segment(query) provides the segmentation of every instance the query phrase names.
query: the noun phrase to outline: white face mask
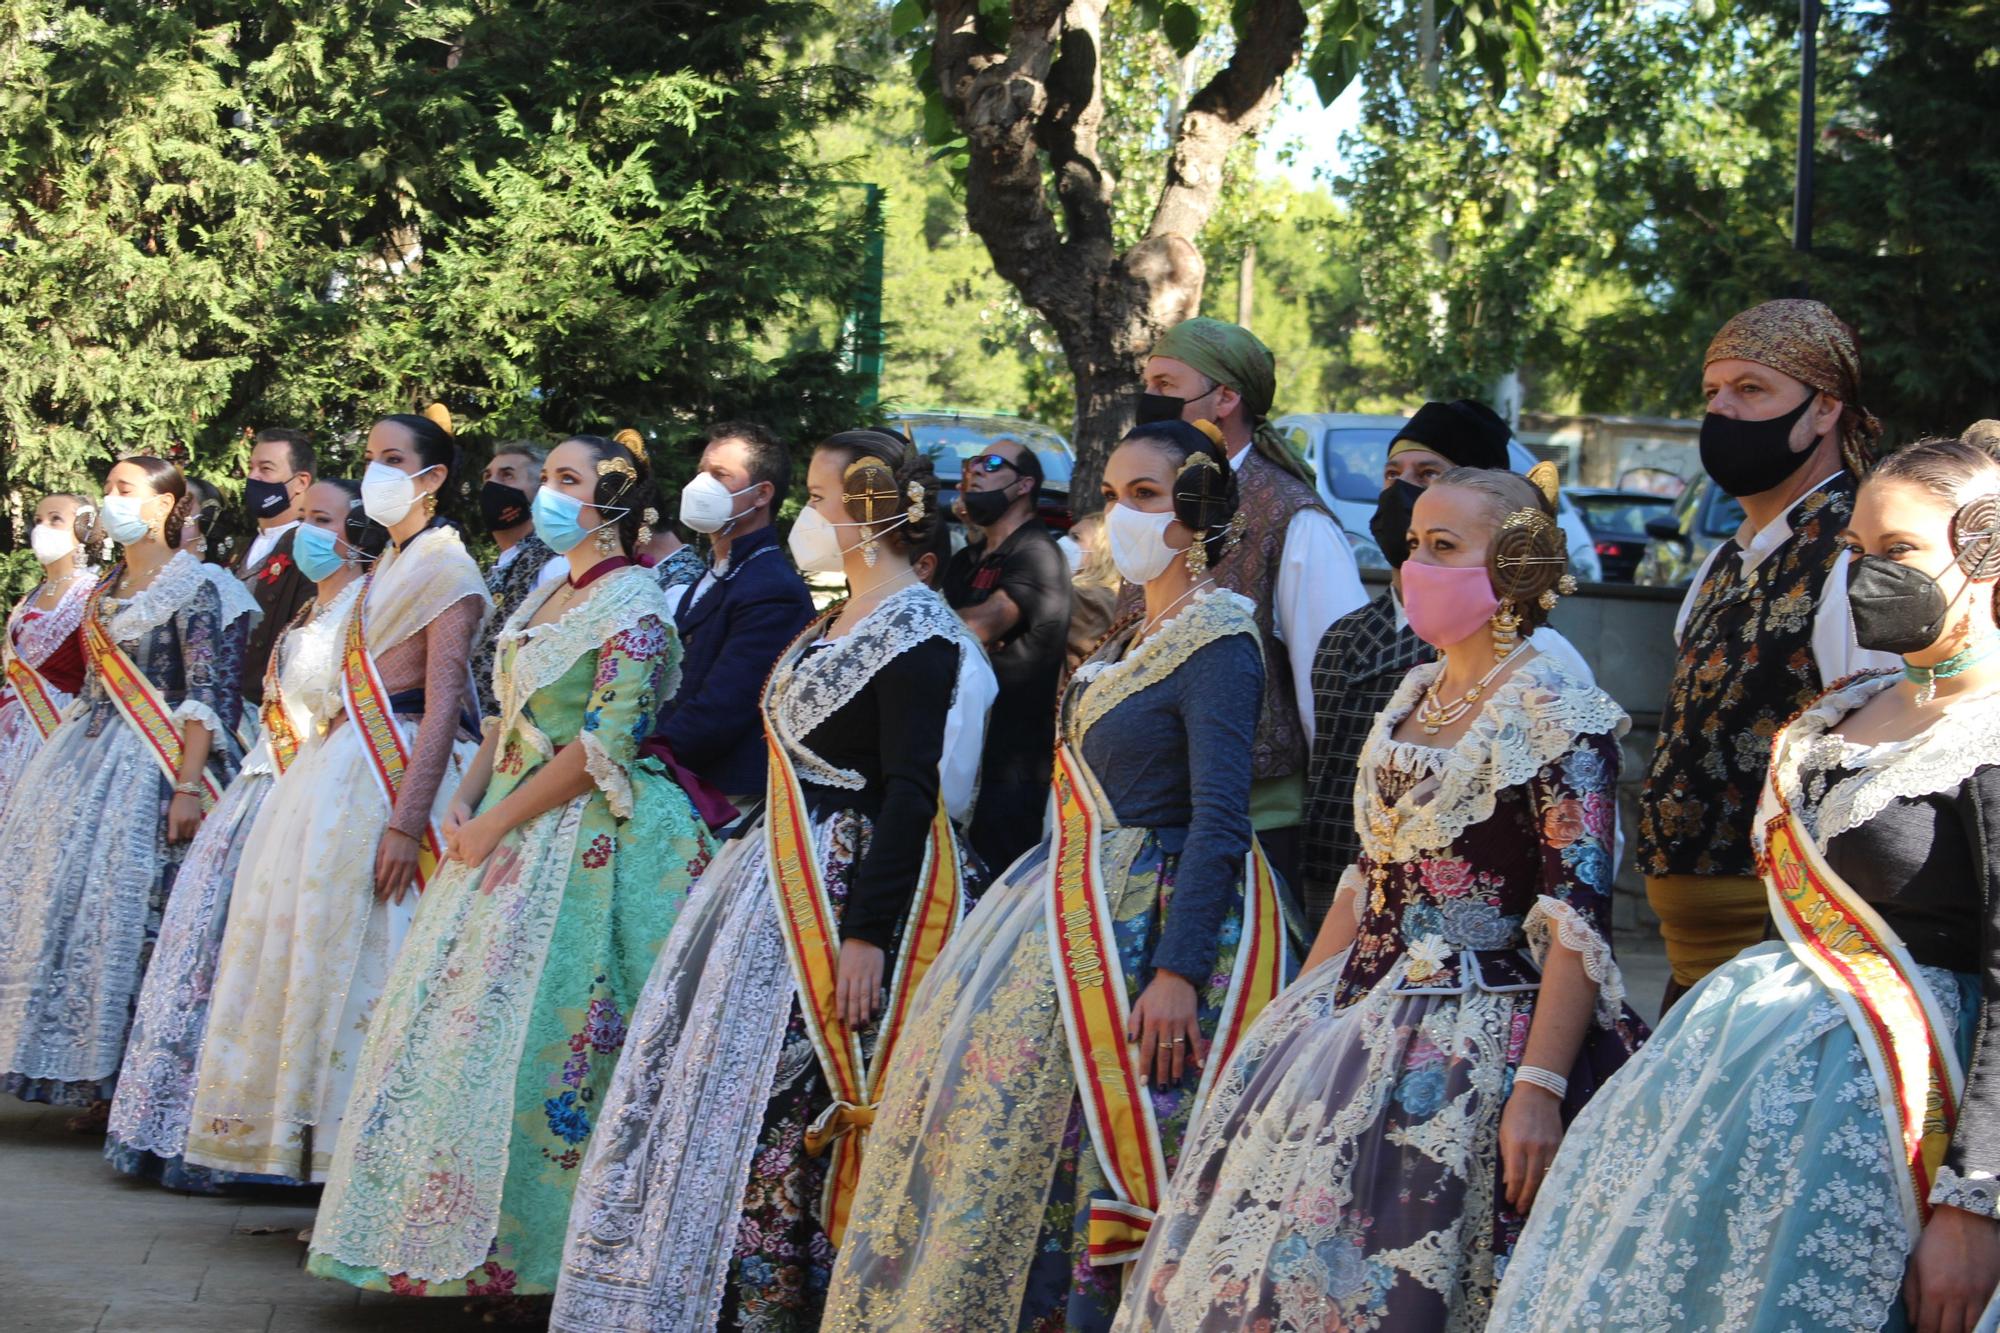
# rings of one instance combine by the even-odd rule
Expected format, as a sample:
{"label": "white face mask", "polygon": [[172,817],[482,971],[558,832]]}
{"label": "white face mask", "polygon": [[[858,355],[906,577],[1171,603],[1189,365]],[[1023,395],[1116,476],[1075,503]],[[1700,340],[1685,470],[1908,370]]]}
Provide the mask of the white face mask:
{"label": "white face mask", "polygon": [[104,498],[102,510],[102,527],[107,535],[122,546],[131,545],[147,537],[153,529],[143,515],[144,499],[126,495],[109,495]]}
{"label": "white face mask", "polygon": [[733,493],[711,473],[699,473],[682,490],[679,511],[680,520],[689,528],[699,533],[712,534],[723,531],[743,516],[735,512],[734,499],[755,491],[757,483]]}
{"label": "white face mask", "polygon": [[380,462],[370,462],[365,470],[361,485],[363,507],[367,517],[385,526],[393,526],[405,518],[418,501],[419,492],[414,479],[442,465],[432,465],[409,475],[394,467]]}
{"label": "white face mask", "polygon": [[75,551],[78,544],[71,529],[36,526],[30,536],[31,548],[39,562],[44,565],[52,564]]}
{"label": "white face mask", "polygon": [[[789,535],[788,546],[800,571],[810,573],[832,574],[842,572],[844,554],[863,545],[859,541],[852,546],[841,545],[839,528],[865,528],[871,525],[859,522],[836,524],[828,520],[817,510],[809,506],[802,510]],[[905,516],[882,524],[876,538],[909,520]]]}
{"label": "white face mask", "polygon": [[1122,503],[1115,503],[1106,510],[1104,526],[1112,559],[1121,576],[1132,584],[1143,585],[1160,576],[1182,552],[1169,546],[1165,539],[1166,528],[1175,520],[1171,509],[1154,513],[1137,510]]}

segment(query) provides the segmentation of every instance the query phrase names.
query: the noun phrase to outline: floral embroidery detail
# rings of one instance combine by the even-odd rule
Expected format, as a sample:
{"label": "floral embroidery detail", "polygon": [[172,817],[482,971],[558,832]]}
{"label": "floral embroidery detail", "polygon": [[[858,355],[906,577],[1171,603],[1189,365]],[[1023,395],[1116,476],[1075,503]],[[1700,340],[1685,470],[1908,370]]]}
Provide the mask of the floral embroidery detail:
{"label": "floral embroidery detail", "polygon": [[570,1144],[581,1143],[591,1133],[591,1123],[586,1109],[578,1103],[578,1093],[567,1091],[544,1102],[544,1108],[551,1132]]}
{"label": "floral embroidery detail", "polygon": [[421,1280],[412,1280],[403,1274],[388,1275],[387,1282],[390,1292],[397,1295],[422,1297],[427,1294],[428,1282]]}
{"label": "floral embroidery detail", "polygon": [[588,869],[600,869],[609,863],[613,849],[612,839],[606,834],[599,834],[582,854],[581,859],[582,865]]}
{"label": "floral embroidery detail", "polygon": [[275,584],[294,565],[291,557],[281,552],[274,554],[268,559],[259,576],[261,581],[267,585]]}
{"label": "floral embroidery detail", "polygon": [[614,1053],[622,1047],[627,1034],[627,1023],[614,1002],[598,997],[591,1001],[587,1011],[583,1035],[592,1049],[601,1054]]}
{"label": "floral embroidery detail", "polygon": [[514,1272],[500,1266],[497,1262],[489,1260],[479,1271],[483,1278],[468,1276],[466,1283],[466,1295],[471,1296],[503,1296],[511,1294],[516,1288],[517,1276]]}

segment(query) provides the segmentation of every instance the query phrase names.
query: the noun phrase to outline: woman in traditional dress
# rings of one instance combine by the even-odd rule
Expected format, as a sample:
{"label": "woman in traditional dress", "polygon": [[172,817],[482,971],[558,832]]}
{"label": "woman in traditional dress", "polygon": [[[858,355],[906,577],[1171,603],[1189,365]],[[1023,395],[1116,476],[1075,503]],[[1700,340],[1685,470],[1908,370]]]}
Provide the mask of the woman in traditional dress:
{"label": "woman in traditional dress", "polygon": [[1412,627],[1444,657],[1414,669],[1379,717],[1363,751],[1356,801],[1363,855],[1346,874],[1298,984],[1268,1010],[1219,1084],[1129,1281],[1118,1328],[1128,1330],[1346,1329],[1400,1333],[1469,1333],[1484,1326],[1496,1282],[1569,1118],[1637,1045],[1644,1029],[1627,1008],[1609,942],[1614,792],[1626,716],[1610,698],[1534,647],[1528,635],[1554,605],[1565,562],[1552,467],[1526,477],[1475,468],[1449,471],[1417,499],[1400,587]]}
{"label": "woman in traditional dress", "polygon": [[1105,1329],[1117,1307],[1120,1281],[1207,1085],[1204,1051],[1225,1049],[1277,991],[1287,970],[1276,883],[1252,839],[1249,760],[1264,672],[1253,611],[1246,599],[1216,588],[1208,571],[1239,537],[1236,485],[1220,435],[1177,421],[1142,425],[1121,442],[1104,469],[1105,528],[1121,574],[1144,589],[1145,613],[1114,630],[1073,678],[1062,707],[1051,834],[1005,873],[950,944],[920,991],[868,1141],[866,1167],[837,1265],[825,1328],[846,1330]]}
{"label": "woman in traditional dress", "polygon": [[2000,1279],[2000,695],[2000,637],[1993,606],[2000,565],[2000,463],[1975,446],[1951,440],[1908,446],[1877,466],[1861,487],[1843,541],[1853,554],[1848,592],[1860,646],[1903,656],[1904,670],[1855,676],[1835,686],[1780,733],[1754,831],[1780,939],[1748,948],[1679,999],[1648,1046],[1575,1121],[1500,1291],[1492,1329],[1810,1329],[1818,1333],[1970,1331]]}
{"label": "woman in traditional dress", "polygon": [[[821,1205],[851,1183],[851,1135],[895,1015],[961,907],[960,855],[940,793],[947,723],[963,664],[981,651],[942,599],[918,582],[908,556],[937,521],[936,480],[927,461],[904,440],[878,431],[839,433],[815,450],[808,475],[810,500],[790,539],[802,569],[845,573],[851,596],[815,620],[775,664],[762,704],[772,760],[767,811],[721,851],[695,888],[649,979],[583,1165],[554,1313],[554,1327],[578,1330],[815,1329],[833,1256]],[[958,732],[975,754],[983,741],[983,717]]]}
{"label": "woman in traditional dress", "polygon": [[192,841],[178,875],[140,995],[111,1113],[105,1156],[119,1169],[188,1192],[211,1193],[238,1178],[182,1162],[223,929],[245,846],[270,793],[339,710],[340,647],[346,616],[360,592],[363,562],[379,553],[384,533],[362,515],[359,486],[352,482],[327,479],[307,490],[293,553],[302,573],[316,584],[314,599],[280,640],[267,665],[259,738],[236,777]]}
{"label": "woman in traditional dress", "polygon": [[85,547],[95,523],[96,503],[78,494],[60,493],[46,497],[37,505],[29,543],[44,572],[40,584],[11,611],[0,648],[5,674],[0,681],[0,811],[4,811],[17,775],[57,726],[61,714],[82,685],[86,668],[80,626],[96,572]]}
{"label": "woman in traditional dress", "polygon": [[644,456],[617,442],[581,435],[550,453],[533,506],[537,536],[568,560],[569,577],[530,595],[499,634],[495,689],[502,710],[461,782],[444,825],[449,863],[424,897],[371,1029],[312,1241],[311,1272],[367,1287],[423,1295],[547,1294],[555,1289],[577,1169],[618,1058],[636,998],[710,848],[707,830],[659,762],[640,753],[660,704],[676,689],[679,649],[662,591],[628,553],[644,538],[654,490]]}
{"label": "woman in traditional dress", "polygon": [[241,709],[240,667],[256,605],[240,583],[177,547],[192,497],[179,467],[162,459],[134,455],[111,468],[100,518],[102,529],[123,547],[122,558],[92,593],[82,621],[89,672],[77,702],[16,778],[17,789],[34,795],[11,801],[0,825],[0,1035],[0,1089],[27,1100],[102,1109],[115,1084],[140,984],[176,871],[205,811],[227,785],[240,760],[233,734]]}
{"label": "woman in traditional dress", "polygon": [[467,656],[488,602],[484,582],[454,530],[435,517],[436,497],[449,483],[457,458],[442,407],[431,416],[398,415],[376,422],[367,436],[363,512],[388,530],[390,545],[374,564],[342,634],[342,707],[323,742],[305,754],[267,804],[243,850],[212,995],[185,1158],[198,1166],[300,1182],[325,1179],[369,1020],[424,885],[435,873],[444,848],[437,832],[462,767],[474,751]]}

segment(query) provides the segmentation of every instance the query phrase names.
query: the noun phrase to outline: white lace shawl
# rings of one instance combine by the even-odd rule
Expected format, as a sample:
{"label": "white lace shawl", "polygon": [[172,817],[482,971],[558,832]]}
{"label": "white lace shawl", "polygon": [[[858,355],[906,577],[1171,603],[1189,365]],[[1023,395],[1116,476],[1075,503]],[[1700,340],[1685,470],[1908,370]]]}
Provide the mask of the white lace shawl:
{"label": "white lace shawl", "polygon": [[1186,607],[1159,625],[1155,632],[1122,657],[1097,657],[1077,668],[1071,683],[1082,690],[1073,694],[1066,726],[1071,743],[1079,746],[1089,730],[1127,699],[1168,678],[1193,655],[1208,644],[1237,633],[1257,636],[1253,602],[1233,591],[1215,590],[1195,596]]}
{"label": "white lace shawl", "polygon": [[[1794,720],[1782,735],[1771,774],[1823,854],[1833,838],[1868,823],[1897,799],[1915,799],[1951,792],[1980,769],[2000,764],[2000,725],[1995,725],[1990,703],[1978,701],[1964,708],[1946,707],[1927,730],[1907,740],[1870,746],[1856,745],[1830,733],[1849,714],[1897,682],[1897,672],[1867,675],[1826,694]],[[1851,771],[1818,796],[1804,790],[1814,777],[1836,767]]]}
{"label": "white lace shawl", "polygon": [[[524,709],[535,694],[562,678],[577,661],[652,615],[673,635],[672,620],[665,595],[647,569],[635,566],[615,570],[592,585],[588,596],[565,609],[557,619],[537,626],[527,623],[565,581],[556,580],[530,593],[502,627],[498,641],[494,686],[501,707],[500,732],[521,731],[545,760],[553,754],[554,746],[537,728],[523,720]],[[629,818],[633,808],[629,776],[594,732],[579,732],[588,771],[617,818]],[[496,665],[507,661],[507,645],[515,643],[510,672]],[[666,696],[678,688],[678,655]]]}
{"label": "white lace shawl", "polygon": [[137,646],[146,635],[185,609],[205,582],[216,590],[221,605],[220,626],[227,627],[243,616],[261,617],[261,610],[247,587],[226,571],[198,560],[190,552],[178,551],[163,566],[150,585],[129,599],[115,599],[108,594],[105,599],[116,606],[105,627],[116,642],[128,649]]}
{"label": "white lace shawl", "polygon": [[[780,658],[765,692],[765,720],[791,755],[802,779],[824,786],[857,792],[867,785],[862,775],[833,765],[805,746],[804,738],[858,695],[887,663],[933,638],[944,638],[958,648],[961,656],[978,648],[960,619],[936,593],[919,583],[896,591],[867,613],[846,635],[809,654],[801,644]],[[958,694],[955,672],[953,698]]]}
{"label": "white lace shawl", "polygon": [[41,589],[40,585],[19,603],[9,618],[4,646],[0,644],[0,660],[11,655],[37,669],[79,626],[90,594],[97,581],[95,571],[81,566],[77,575],[66,588],[56,607],[40,614],[30,621],[26,617]]}

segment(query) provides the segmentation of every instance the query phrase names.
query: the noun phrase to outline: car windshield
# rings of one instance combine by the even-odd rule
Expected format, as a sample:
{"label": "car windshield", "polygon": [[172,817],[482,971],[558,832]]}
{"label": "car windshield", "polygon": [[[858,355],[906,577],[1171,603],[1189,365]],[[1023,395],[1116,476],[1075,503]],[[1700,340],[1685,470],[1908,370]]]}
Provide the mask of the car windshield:
{"label": "car windshield", "polygon": [[1671,499],[1664,497],[1617,495],[1582,495],[1572,494],[1571,498],[1594,534],[1645,539],[1645,525],[1649,520],[1666,517],[1673,506]]}
{"label": "car windshield", "polygon": [[1714,537],[1731,537],[1737,532],[1745,520],[1745,513],[1739,500],[1722,492],[1718,488],[1709,507],[1705,529],[1706,535]]}
{"label": "car windshield", "polygon": [[1323,454],[1318,465],[1323,483],[1337,499],[1374,503],[1384,490],[1383,471],[1389,445],[1394,441],[1397,429],[1389,427],[1345,427],[1329,429],[1325,435]]}
{"label": "car windshield", "polygon": [[1042,464],[1046,485],[1055,490],[1066,491],[1071,481],[1073,461],[1066,445],[1043,429],[1032,424],[997,421],[959,421],[945,422],[914,420],[902,422],[924,453],[930,458],[941,480],[950,485],[956,485],[966,460],[987,452],[997,440],[1011,438],[1026,442]]}

